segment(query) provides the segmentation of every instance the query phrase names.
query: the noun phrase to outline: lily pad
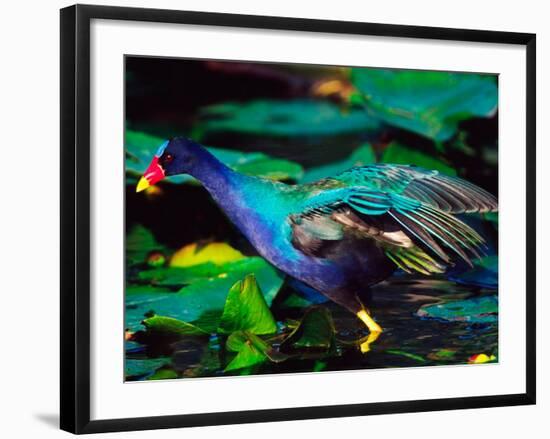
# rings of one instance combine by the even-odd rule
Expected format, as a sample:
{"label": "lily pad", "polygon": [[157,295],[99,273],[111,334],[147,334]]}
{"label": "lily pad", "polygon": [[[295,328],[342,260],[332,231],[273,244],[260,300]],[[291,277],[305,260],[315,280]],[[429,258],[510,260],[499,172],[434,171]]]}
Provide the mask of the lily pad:
{"label": "lily pad", "polygon": [[[239,151],[206,146],[208,150],[219,160],[236,171],[250,175],[283,181],[290,180],[299,180],[304,172],[300,164],[285,159],[273,158],[263,153],[257,152],[246,153]],[[125,165],[127,174],[136,178],[140,177],[149,164],[158,148],[166,139],[127,129],[125,141],[126,161]],[[171,176],[166,181],[173,183],[196,183],[195,179],[188,175]]]}
{"label": "lily pad", "polygon": [[207,263],[212,263],[219,266],[229,262],[240,260],[246,258],[243,254],[226,243],[218,242],[214,242],[201,247],[195,243],[184,246],[173,254],[170,263],[170,267],[189,267]]}
{"label": "lily pad", "polygon": [[319,136],[356,133],[374,130],[378,128],[378,123],[360,109],[352,109],[344,112],[336,105],[327,101],[313,100],[297,100],[289,101],[267,100],[259,100],[250,102],[238,103],[229,102],[210,106],[202,109],[196,131],[204,134],[217,133],[235,133],[276,137]]}
{"label": "lily pad", "polygon": [[[219,266],[212,263],[206,263],[186,268],[174,267],[167,267],[148,270],[139,272],[137,277],[141,281],[150,281],[154,287],[182,287],[185,285],[190,284],[200,279],[216,277],[216,276],[225,277],[227,272],[237,269],[242,265],[246,265],[250,262],[246,260],[240,261],[232,262]],[[139,286],[136,290],[146,289],[152,286]]]}
{"label": "lily pad", "polygon": [[437,141],[445,141],[454,135],[460,121],[473,117],[490,117],[495,113],[498,103],[498,92],[495,77],[490,75],[426,71],[359,68],[351,71],[351,79],[355,87],[359,90],[370,113],[388,124],[417,133]]}
{"label": "lily pad", "polygon": [[[264,296],[266,303],[270,306],[273,300],[283,283],[283,275],[262,258],[258,257],[252,257],[216,267],[219,273],[209,277],[200,275],[196,272],[203,269],[202,265],[182,269],[177,267],[165,269],[148,270],[139,274],[142,280],[148,272],[156,276],[168,277],[169,283],[175,281],[169,278],[170,274],[176,272],[180,282],[187,284],[175,292],[161,293],[157,291],[134,293],[126,297],[126,327],[133,331],[138,330],[146,312],[152,311],[156,314],[182,320],[186,322],[196,323],[201,328],[207,331],[214,330],[217,326],[223,310],[229,290],[237,281],[241,280],[249,274],[254,274]],[[199,324],[197,320],[208,317],[209,325]],[[186,274],[185,270],[193,271]],[[209,269],[215,266],[209,264]],[[156,277],[149,280],[154,282]]]}
{"label": "lily pad", "polygon": [[445,321],[479,323],[493,323],[498,321],[498,298],[495,294],[491,296],[474,297],[469,299],[456,301],[451,301],[438,304],[424,305],[417,311],[416,315],[422,318],[431,318]]}
{"label": "lily pad", "polygon": [[339,162],[334,162],[329,164],[307,169],[300,183],[307,183],[316,181],[323,178],[336,175],[353,167],[366,165],[376,162],[375,152],[370,144],[366,143],[357,148],[347,159]]}
{"label": "lily pad", "polygon": [[254,276],[249,274],[245,279],[234,284],[229,291],[218,329],[218,333],[225,334],[229,334],[235,331],[243,330],[255,334],[271,334],[277,332],[277,325]]}
{"label": "lily pad", "polygon": [[137,285],[131,284],[133,285],[127,285],[125,289],[125,294],[128,295],[148,293],[168,293],[172,290],[163,286],[151,285]]}
{"label": "lily pad", "polygon": [[450,166],[438,159],[418,151],[402,145],[396,142],[392,142],[385,149],[381,159],[382,163],[413,165],[419,166],[431,170],[437,170],[447,175],[454,176],[456,175],[456,171]]}
{"label": "lily pad", "polygon": [[257,153],[254,160],[243,161],[242,163],[236,163],[231,167],[236,171],[245,174],[259,176],[272,180],[279,181],[293,180],[298,181],[302,178],[304,171],[303,167],[299,164],[285,159],[278,158],[274,158],[262,153]]}
{"label": "lily pad", "polygon": [[324,306],[315,306],[307,310],[300,323],[283,342],[280,347],[281,352],[290,353],[294,353],[298,352],[305,353],[311,352],[320,353],[327,353],[334,344],[335,332],[334,324],[330,312]]}
{"label": "lily pad", "polygon": [[170,364],[171,360],[167,357],[160,357],[162,358],[139,359],[133,359],[125,358],[125,376],[128,378],[132,377],[139,378],[149,375],[154,373],[154,371],[163,366]]}
{"label": "lily pad", "polygon": [[163,366],[155,371],[153,374],[148,377],[147,376],[147,380],[153,380],[174,379],[179,378],[178,374],[174,369],[169,366]]}
{"label": "lily pad", "polygon": [[171,317],[159,316],[156,315],[145,319],[142,323],[148,332],[160,335],[176,336],[197,335],[208,335],[208,333],[194,325]]}
{"label": "lily pad", "polygon": [[427,358],[436,361],[449,361],[453,360],[456,354],[456,349],[446,349],[445,348],[441,349],[435,350],[427,355]]}
{"label": "lily pad", "polygon": [[154,150],[166,140],[143,132],[130,130],[126,130],[125,135],[125,151],[126,159],[125,163],[126,171],[141,176],[143,172],[150,162],[156,150]]}

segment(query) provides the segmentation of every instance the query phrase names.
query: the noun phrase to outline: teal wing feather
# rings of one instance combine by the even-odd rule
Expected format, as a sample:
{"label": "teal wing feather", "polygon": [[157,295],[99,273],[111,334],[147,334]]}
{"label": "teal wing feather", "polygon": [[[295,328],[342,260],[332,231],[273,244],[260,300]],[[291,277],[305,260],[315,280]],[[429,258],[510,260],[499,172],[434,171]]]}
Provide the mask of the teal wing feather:
{"label": "teal wing feather", "polygon": [[[353,230],[364,236],[379,240],[388,248],[396,250],[405,247],[412,247],[412,240],[404,241],[403,237],[414,239],[421,243],[447,264],[451,261],[448,251],[457,255],[471,265],[471,256],[479,257],[479,251],[484,241],[482,237],[470,227],[445,210],[441,209],[433,202],[428,202],[405,195],[405,190],[388,190],[388,186],[372,188],[366,185],[356,186],[348,186],[340,180],[340,184],[335,184],[331,187],[325,184],[325,189],[314,193],[308,198],[303,210],[299,215],[292,215],[291,222],[295,225],[293,241],[302,249],[313,243],[318,243],[324,239],[340,239],[344,230]],[[401,234],[395,242],[396,234],[391,232],[386,233],[383,228],[372,225],[378,223],[377,218],[390,219]],[[416,256],[411,253],[410,257]]]}
{"label": "teal wing feather", "polygon": [[445,175],[433,170],[428,170],[414,166],[387,164],[376,164],[352,168],[330,179],[349,187],[366,189],[399,195],[419,201],[426,205],[436,208],[440,211],[454,214],[480,212],[493,212],[498,210],[498,203],[495,197],[483,189],[469,182],[459,178]]}

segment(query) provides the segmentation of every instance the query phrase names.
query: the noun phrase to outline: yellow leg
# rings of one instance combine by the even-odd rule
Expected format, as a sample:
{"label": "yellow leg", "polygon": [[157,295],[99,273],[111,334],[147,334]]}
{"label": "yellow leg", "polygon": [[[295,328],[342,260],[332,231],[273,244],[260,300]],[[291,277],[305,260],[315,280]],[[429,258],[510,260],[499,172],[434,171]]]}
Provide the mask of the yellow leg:
{"label": "yellow leg", "polygon": [[357,313],[357,317],[364,322],[366,326],[367,326],[371,333],[376,332],[380,333],[382,332],[382,328],[377,324],[367,312],[367,311],[363,309]]}
{"label": "yellow leg", "polygon": [[370,352],[370,345],[377,340],[379,336],[382,331],[382,329],[372,318],[367,311],[363,309],[357,313],[357,317],[365,323],[368,328],[370,332],[365,342],[361,343],[360,348],[362,353]]}

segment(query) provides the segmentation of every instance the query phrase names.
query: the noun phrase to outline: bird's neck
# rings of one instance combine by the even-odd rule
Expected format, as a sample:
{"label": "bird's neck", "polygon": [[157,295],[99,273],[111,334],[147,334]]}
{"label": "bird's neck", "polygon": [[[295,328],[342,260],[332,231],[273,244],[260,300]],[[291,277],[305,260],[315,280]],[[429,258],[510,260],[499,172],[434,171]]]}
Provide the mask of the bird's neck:
{"label": "bird's neck", "polygon": [[207,150],[202,148],[195,158],[195,162],[193,166],[189,171],[189,174],[199,180],[215,199],[223,197],[223,194],[232,183],[235,178],[235,172],[217,159]]}
{"label": "bird's neck", "polygon": [[281,228],[286,224],[285,219],[293,209],[293,197],[285,196],[292,191],[292,187],[284,184],[266,179],[244,175],[234,171],[220,162],[208,153],[211,157],[206,160],[201,160],[200,167],[192,175],[200,181],[230,220],[243,234],[256,249],[260,255],[276,266],[288,264],[288,256],[282,256],[278,250],[285,244],[274,245],[287,235]]}
{"label": "bird's neck", "polygon": [[221,208],[223,209],[233,222],[237,222],[239,210],[253,207],[249,200],[246,199],[248,194],[259,192],[268,192],[274,191],[273,182],[263,179],[249,176],[236,172],[218,160],[208,151],[204,149],[190,173],[194,177],[199,180],[208,191]]}

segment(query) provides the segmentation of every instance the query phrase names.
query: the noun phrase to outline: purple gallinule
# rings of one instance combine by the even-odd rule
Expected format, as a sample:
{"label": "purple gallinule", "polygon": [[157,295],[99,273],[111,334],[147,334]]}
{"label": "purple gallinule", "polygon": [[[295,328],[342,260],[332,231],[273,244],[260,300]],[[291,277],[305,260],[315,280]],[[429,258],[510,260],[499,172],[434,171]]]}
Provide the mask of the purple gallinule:
{"label": "purple gallinule", "polygon": [[497,199],[486,191],[464,180],[414,166],[383,164],[375,164],[352,168],[338,175],[307,184],[291,185],[238,173],[223,164],[201,145],[187,138],[174,138],[161,146],[137,186],[138,192],[168,176],[188,173],[200,181],[225,213],[263,257],[280,270],[311,287],[355,314],[367,325],[370,335],[361,346],[365,352],[382,331],[363,304],[358,293],[387,278],[398,268],[427,275],[444,272],[457,258],[471,265],[472,258],[477,258],[484,239],[455,214],[497,211]]}

